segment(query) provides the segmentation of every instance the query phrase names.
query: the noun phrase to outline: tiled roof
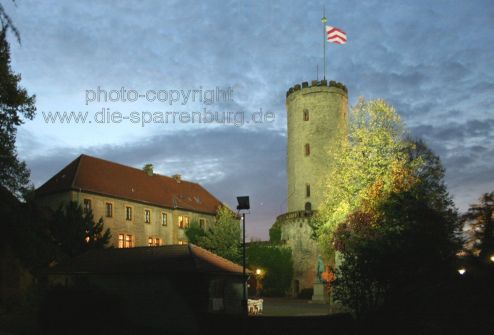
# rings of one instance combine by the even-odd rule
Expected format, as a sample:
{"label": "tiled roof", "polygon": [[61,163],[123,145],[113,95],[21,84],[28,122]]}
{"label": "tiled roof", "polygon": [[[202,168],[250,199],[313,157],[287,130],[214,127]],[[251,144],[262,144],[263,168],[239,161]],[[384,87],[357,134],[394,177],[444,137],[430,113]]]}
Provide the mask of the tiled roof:
{"label": "tiled roof", "polygon": [[197,246],[191,244],[187,245],[171,245],[156,247],[140,247],[120,249],[118,248],[111,248],[100,250],[93,250],[79,256],[63,264],[58,265],[51,269],[48,273],[57,274],[109,274],[140,273],[205,273],[228,274],[242,274],[242,268],[241,266],[223,258]]}
{"label": "tiled roof", "polygon": [[147,203],[169,208],[176,208],[206,213],[215,214],[218,208],[222,203],[215,197],[199,184],[183,180],[179,182],[174,178],[157,174],[150,176],[145,171],[105,160],[85,155],[81,155],[65,167],[43,185],[37,189],[36,195],[40,197],[46,195],[71,190],[78,190]]}

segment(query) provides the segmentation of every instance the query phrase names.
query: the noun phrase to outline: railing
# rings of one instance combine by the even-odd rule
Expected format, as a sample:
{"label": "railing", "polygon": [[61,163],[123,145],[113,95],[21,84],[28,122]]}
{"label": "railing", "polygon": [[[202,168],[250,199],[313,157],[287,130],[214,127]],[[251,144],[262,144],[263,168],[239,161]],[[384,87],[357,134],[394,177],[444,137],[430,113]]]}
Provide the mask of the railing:
{"label": "railing", "polygon": [[317,214],[317,210],[308,211],[302,210],[300,211],[295,211],[286,213],[278,216],[276,220],[278,221],[294,219],[301,218],[306,218],[311,217]]}

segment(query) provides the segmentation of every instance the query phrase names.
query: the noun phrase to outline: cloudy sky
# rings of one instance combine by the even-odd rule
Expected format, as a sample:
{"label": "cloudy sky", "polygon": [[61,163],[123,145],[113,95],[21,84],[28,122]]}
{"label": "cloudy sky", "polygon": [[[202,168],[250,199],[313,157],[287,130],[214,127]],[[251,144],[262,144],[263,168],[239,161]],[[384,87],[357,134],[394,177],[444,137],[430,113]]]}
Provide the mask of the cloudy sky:
{"label": "cloudy sky", "polygon": [[[316,67],[322,68],[322,7],[326,7],[328,23],[346,30],[349,41],[345,46],[328,45],[328,77],[348,85],[351,105],[360,96],[385,99],[395,106],[413,135],[422,138],[441,158],[447,170],[447,183],[458,207],[463,210],[483,193],[494,190],[494,5],[491,0],[447,1],[289,1],[53,1],[17,0],[17,6],[6,0],[0,0],[21,32],[21,46],[10,35],[13,69],[22,75],[22,84],[32,94],[36,94],[38,111],[35,120],[26,122],[18,131],[18,151],[31,168],[33,182],[38,186],[80,154],[84,153],[140,168],[146,163],[153,163],[157,172],[168,175],[179,173],[188,179],[200,182],[222,200],[234,206],[236,195],[251,195],[252,209],[248,221],[248,235],[265,239],[276,216],[286,211],[286,121],[284,101],[286,90],[296,83],[317,78]],[[245,114],[245,120],[261,111],[275,116],[263,122],[200,123],[180,120],[144,124],[144,113],[200,112]],[[231,98],[209,104],[198,99],[171,101],[172,90],[205,90],[217,88],[233,90]],[[160,101],[104,101],[103,92],[123,89],[144,94],[149,91],[162,92]],[[45,114],[57,112],[86,112],[91,123],[46,123]],[[140,122],[99,123],[93,118],[102,110],[128,115],[136,111],[141,117]],[[101,101],[92,98],[99,87]]]}

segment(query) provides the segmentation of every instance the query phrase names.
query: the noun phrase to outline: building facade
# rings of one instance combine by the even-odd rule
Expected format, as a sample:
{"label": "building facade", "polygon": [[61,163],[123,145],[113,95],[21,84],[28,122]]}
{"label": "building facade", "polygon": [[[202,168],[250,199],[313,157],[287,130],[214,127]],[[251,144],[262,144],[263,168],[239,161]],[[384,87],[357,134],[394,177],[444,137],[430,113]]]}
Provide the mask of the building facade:
{"label": "building facade", "polygon": [[177,175],[171,177],[155,174],[150,166],[143,170],[130,167],[82,154],[35,191],[37,202],[52,209],[70,201],[78,202],[86,212],[91,210],[95,220],[103,219],[105,228],[109,228],[112,236],[110,244],[115,247],[124,248],[139,246],[157,246],[173,244],[187,244],[185,230],[194,219],[205,229],[214,222],[217,209],[224,204],[199,184],[183,180]]}
{"label": "building facade", "polygon": [[288,192],[287,198],[288,212],[278,216],[275,224],[281,228],[281,240],[291,247],[294,264],[294,273],[293,294],[297,295],[303,290],[312,289],[316,275],[315,267],[318,254],[317,242],[312,237],[311,220],[323,202],[325,189],[324,184],[324,178],[331,165],[329,150],[337,146],[339,142],[347,133],[348,103],[348,96],[346,87],[340,83],[314,80],[310,85],[306,82],[294,86],[288,90],[286,98],[288,140],[287,138],[287,158]]}

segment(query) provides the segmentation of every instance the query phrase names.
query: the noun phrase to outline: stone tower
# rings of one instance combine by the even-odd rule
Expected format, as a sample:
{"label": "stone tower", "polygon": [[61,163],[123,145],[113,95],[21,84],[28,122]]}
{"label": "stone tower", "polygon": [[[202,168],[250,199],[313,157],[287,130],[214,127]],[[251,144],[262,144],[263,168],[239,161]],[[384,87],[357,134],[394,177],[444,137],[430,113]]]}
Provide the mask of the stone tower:
{"label": "stone tower", "polygon": [[312,289],[315,276],[315,266],[318,253],[317,242],[311,238],[312,232],[310,221],[319,208],[323,200],[324,190],[323,185],[325,176],[329,167],[329,147],[336,144],[347,131],[348,97],[346,87],[341,83],[313,80],[310,85],[306,82],[293,86],[288,90],[286,98],[288,138],[287,149],[288,201],[288,212],[277,217],[276,224],[281,228],[281,240],[292,249],[294,264],[294,273],[293,294],[297,296],[303,289]]}

